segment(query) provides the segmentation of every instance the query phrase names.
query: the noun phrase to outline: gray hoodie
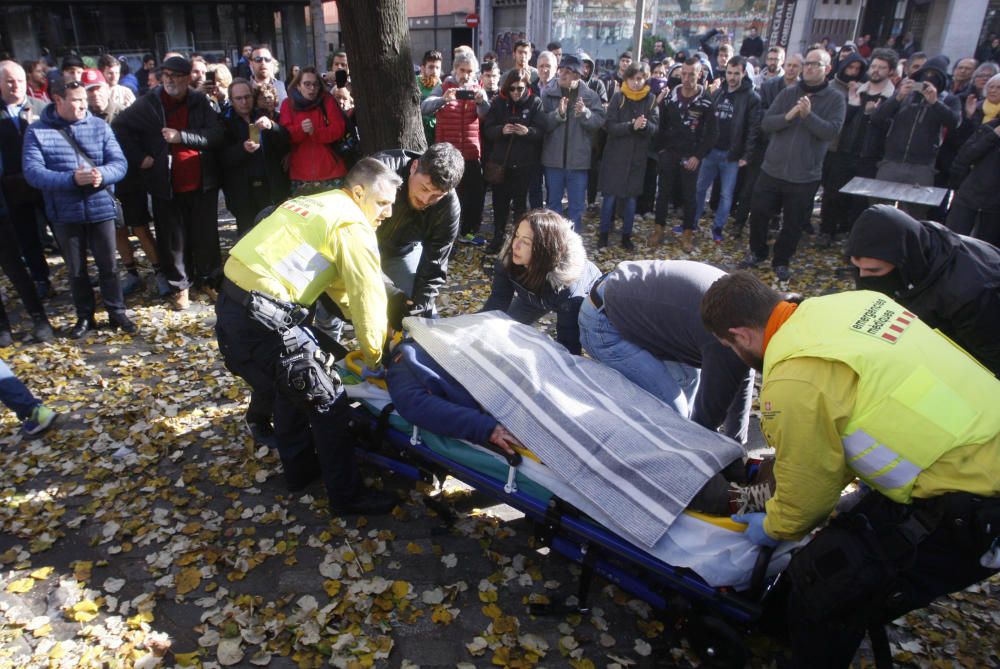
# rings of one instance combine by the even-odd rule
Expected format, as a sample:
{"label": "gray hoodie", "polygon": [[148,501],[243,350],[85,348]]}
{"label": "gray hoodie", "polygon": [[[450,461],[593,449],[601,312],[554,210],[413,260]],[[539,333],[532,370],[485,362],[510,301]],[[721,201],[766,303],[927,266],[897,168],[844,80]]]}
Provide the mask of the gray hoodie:
{"label": "gray hoodie", "polygon": [[558,85],[547,87],[542,91],[543,116],[546,133],[543,141],[542,166],[562,169],[585,170],[590,168],[591,160],[591,149],[595,134],[603,125],[605,120],[605,109],[598,95],[581,79],[575,93],[584,103],[585,109],[579,116],[574,112],[573,103],[569,105],[566,116],[560,116],[559,111],[560,101],[563,96],[563,91]]}

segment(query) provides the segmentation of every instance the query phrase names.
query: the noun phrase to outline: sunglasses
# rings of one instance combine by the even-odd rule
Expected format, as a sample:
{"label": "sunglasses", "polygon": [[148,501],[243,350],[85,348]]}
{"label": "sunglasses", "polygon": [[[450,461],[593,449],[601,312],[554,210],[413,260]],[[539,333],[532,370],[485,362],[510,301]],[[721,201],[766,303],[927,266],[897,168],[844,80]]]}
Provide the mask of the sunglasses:
{"label": "sunglasses", "polygon": [[84,84],[80,81],[75,80],[72,80],[64,82],[64,88],[67,90],[71,90],[84,87]]}
{"label": "sunglasses", "polygon": [[524,85],[519,85],[515,86],[512,86],[508,89],[511,91],[522,91],[526,90],[526,86]]}
{"label": "sunglasses", "polygon": [[268,56],[257,56],[252,59],[256,63],[268,63],[272,62],[273,58]]}

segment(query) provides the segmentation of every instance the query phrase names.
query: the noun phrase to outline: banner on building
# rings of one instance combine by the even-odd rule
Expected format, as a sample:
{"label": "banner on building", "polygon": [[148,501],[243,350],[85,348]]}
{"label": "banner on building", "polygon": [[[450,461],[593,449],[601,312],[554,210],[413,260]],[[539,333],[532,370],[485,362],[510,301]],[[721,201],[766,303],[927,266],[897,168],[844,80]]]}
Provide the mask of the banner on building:
{"label": "banner on building", "polygon": [[788,49],[797,0],[777,0],[775,6],[770,25],[767,37],[767,44],[770,46],[781,46]]}

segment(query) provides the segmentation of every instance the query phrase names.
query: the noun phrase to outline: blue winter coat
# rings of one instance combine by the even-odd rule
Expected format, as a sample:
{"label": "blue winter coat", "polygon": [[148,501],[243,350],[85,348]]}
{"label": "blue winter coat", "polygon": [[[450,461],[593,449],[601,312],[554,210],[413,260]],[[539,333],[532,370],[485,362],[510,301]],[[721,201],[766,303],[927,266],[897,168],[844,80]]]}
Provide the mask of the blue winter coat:
{"label": "blue winter coat", "polygon": [[431,358],[427,352],[414,342],[406,341],[396,348],[387,367],[386,382],[392,401],[398,413],[406,420],[441,436],[462,439],[479,444],[487,444],[493,430],[498,424],[497,420],[483,411],[468,391]]}
{"label": "blue winter coat", "polygon": [[[22,163],[24,177],[29,184],[42,192],[48,219],[54,224],[94,223],[115,219],[113,185],[124,179],[127,171],[127,161],[109,125],[88,112],[82,121],[69,122],[59,116],[53,103],[46,107],[40,119],[29,127],[25,136]],[[61,129],[67,129],[103,176],[99,188],[76,185],[73,173],[80,167],[89,167],[61,133]]]}

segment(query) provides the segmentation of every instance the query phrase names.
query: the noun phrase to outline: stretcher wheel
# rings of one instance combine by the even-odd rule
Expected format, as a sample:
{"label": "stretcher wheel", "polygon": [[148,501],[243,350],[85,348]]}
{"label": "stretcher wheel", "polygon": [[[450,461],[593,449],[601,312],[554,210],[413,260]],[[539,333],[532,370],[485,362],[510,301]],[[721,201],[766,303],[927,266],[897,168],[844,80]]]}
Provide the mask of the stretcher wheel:
{"label": "stretcher wheel", "polygon": [[725,668],[742,669],[749,660],[749,654],[744,642],[743,635],[731,625],[718,617],[706,615],[691,619],[686,627],[685,635],[692,649],[707,666]]}

